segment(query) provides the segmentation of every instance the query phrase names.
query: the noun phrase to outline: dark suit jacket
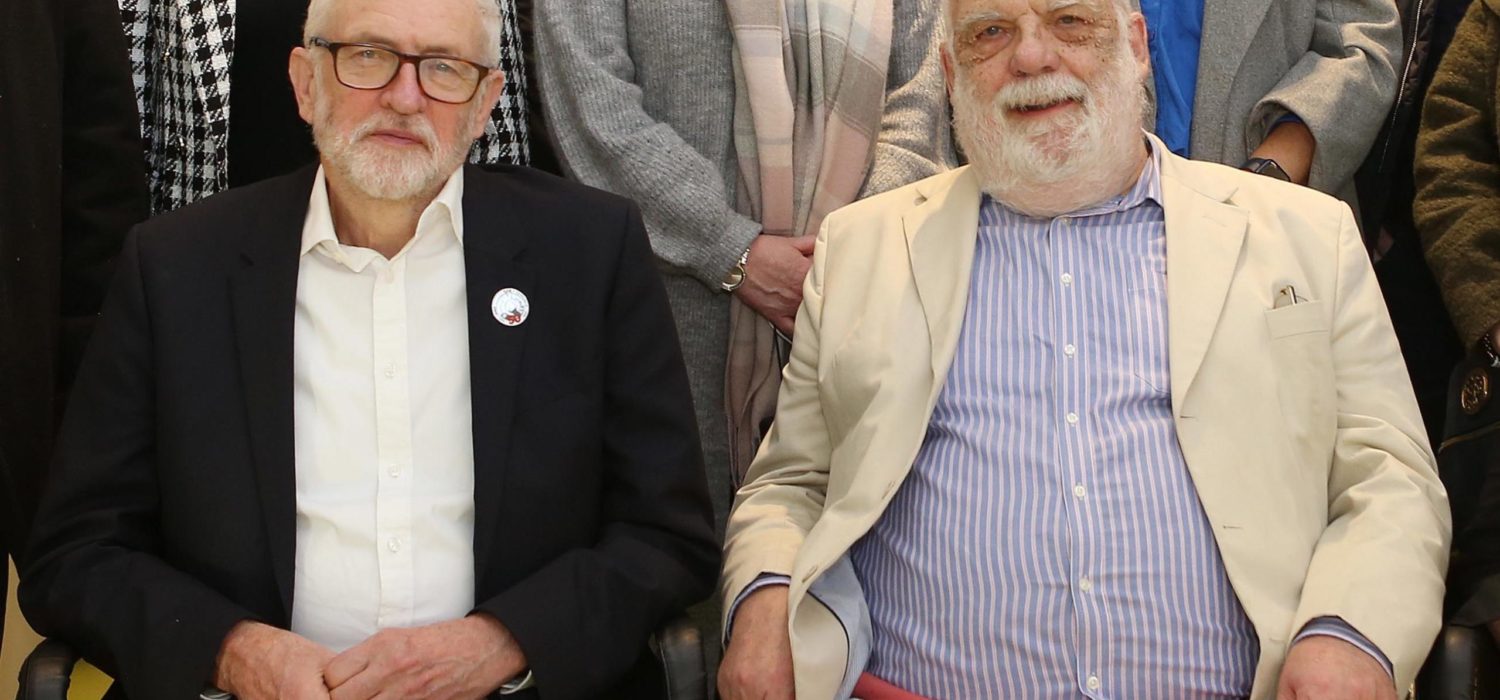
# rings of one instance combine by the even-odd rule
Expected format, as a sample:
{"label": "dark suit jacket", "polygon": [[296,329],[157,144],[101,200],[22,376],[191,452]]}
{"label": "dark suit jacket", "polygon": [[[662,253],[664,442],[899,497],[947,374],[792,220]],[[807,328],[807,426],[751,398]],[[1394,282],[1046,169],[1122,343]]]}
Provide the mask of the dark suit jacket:
{"label": "dark suit jacket", "polygon": [[75,365],[88,329],[102,299],[110,265],[129,227],[145,218],[147,210],[145,169],[124,37],[114,0],[5,0],[0,3],[0,619],[4,609],[5,555],[18,555],[39,498],[51,449],[57,399]]}
{"label": "dark suit jacket", "polygon": [[[284,627],[290,620],[295,530],[293,385],[293,319],[301,233],[314,170],[310,168],[216,196],[144,224],[129,238],[61,431],[54,476],[39,514],[19,597],[40,632],[72,641],[92,661],[115,674],[131,697],[151,700],[193,697],[209,678],[222,638],[237,621],[250,617]],[[488,173],[469,166],[464,195],[475,471],[476,608],[497,617],[518,639],[545,698],[654,697],[645,640],[670,614],[709,593],[718,563],[692,407],[674,327],[638,211],[625,200],[522,167]],[[531,315],[521,326],[504,327],[491,316],[490,298],[510,286],[530,297]]]}

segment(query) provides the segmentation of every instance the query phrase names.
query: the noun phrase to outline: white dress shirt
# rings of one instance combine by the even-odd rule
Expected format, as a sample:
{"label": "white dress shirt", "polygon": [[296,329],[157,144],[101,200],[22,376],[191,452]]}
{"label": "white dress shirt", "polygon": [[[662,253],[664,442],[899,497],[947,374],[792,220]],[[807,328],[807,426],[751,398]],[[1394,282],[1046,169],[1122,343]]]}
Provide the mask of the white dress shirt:
{"label": "white dress shirt", "polygon": [[390,260],[373,250],[341,244],[335,234],[322,169],[316,175],[303,231],[296,298],[294,342],[294,410],[296,470],[296,545],[292,631],[337,651],[352,647],[382,628],[418,626],[465,616],[474,604],[472,420],[462,211],[463,173],[459,168],[421,215],[414,238]]}

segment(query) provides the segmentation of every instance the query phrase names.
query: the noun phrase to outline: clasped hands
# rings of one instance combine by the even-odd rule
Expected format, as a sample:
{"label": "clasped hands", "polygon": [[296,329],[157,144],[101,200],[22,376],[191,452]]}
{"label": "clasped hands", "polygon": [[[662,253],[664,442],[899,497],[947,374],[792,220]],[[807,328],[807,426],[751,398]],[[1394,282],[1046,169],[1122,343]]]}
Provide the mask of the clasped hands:
{"label": "clasped hands", "polygon": [[340,655],[292,632],[251,621],[239,622],[226,637],[218,657],[213,685],[243,700],[362,700],[371,699],[453,700],[482,698],[522,672],[528,663],[509,631],[497,620],[481,613],[464,618],[415,628],[383,630]]}

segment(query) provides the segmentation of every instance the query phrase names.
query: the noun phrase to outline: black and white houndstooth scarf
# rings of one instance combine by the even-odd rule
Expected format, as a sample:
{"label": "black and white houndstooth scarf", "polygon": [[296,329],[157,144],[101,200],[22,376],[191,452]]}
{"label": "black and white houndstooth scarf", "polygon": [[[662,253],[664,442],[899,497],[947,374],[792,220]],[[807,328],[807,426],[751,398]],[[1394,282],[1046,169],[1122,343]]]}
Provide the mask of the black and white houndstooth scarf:
{"label": "black and white houndstooth scarf", "polygon": [[[130,46],[130,57],[151,185],[153,213],[174,209],[224,189],[228,181],[228,154],[230,69],[234,44],[234,0],[119,0],[123,24]],[[507,79],[485,134],[475,145],[469,159],[475,162],[528,164],[530,159],[527,130],[526,80],[521,43],[513,0],[498,0],[502,14],[501,67]]]}

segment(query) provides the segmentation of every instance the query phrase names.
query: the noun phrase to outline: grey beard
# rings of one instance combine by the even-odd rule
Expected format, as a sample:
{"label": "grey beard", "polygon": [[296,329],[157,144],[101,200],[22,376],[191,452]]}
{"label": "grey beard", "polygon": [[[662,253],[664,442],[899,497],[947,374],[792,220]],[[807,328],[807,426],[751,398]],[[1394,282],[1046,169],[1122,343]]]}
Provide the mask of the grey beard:
{"label": "grey beard", "polygon": [[954,130],[976,174],[982,190],[1012,210],[1032,217],[1051,217],[1088,207],[1116,195],[1119,183],[1135,173],[1123,171],[1138,166],[1146,93],[1137,79],[1128,44],[1122,39],[1118,53],[1090,87],[1079,111],[1037,126],[1039,133],[1028,133],[1027,125],[1015,124],[1006,114],[1000,93],[986,105],[976,98],[967,70],[957,72],[953,94]]}

